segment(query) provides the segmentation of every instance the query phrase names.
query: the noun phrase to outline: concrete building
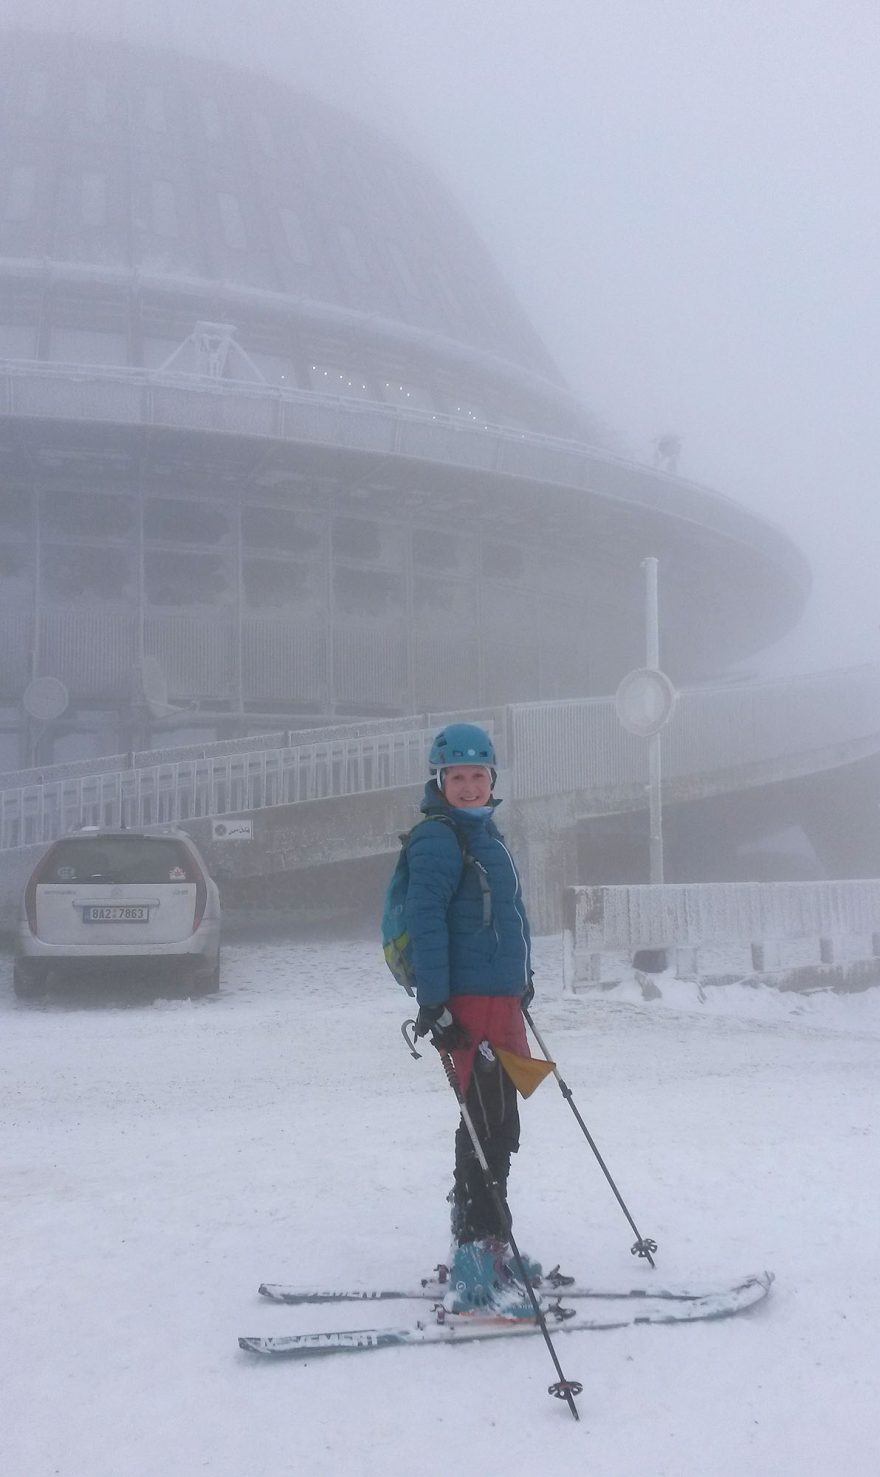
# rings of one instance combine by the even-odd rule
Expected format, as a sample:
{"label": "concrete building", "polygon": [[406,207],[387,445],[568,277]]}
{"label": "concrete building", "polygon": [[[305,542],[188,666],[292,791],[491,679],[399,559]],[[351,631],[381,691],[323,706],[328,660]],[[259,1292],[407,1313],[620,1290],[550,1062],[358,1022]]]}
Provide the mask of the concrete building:
{"label": "concrete building", "polygon": [[663,664],[677,684],[702,682],[783,634],[801,613],[810,580],[800,553],[777,529],[711,490],[617,455],[567,387],[455,200],[419,161],[361,122],[263,77],[191,57],[112,41],[5,34],[0,67],[0,769],[359,718],[608,693],[643,656],[640,563],[648,553],[662,561]]}

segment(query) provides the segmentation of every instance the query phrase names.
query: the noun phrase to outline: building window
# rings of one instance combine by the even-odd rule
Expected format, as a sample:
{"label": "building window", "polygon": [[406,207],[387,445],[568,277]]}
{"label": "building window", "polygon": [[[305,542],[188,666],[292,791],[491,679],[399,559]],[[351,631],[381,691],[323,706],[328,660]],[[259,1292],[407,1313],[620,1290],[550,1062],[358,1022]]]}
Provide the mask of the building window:
{"label": "building window", "polygon": [[243,581],[245,601],[251,609],[320,608],[323,598],[323,571],[319,566],[273,559],[249,559],[243,562]]}
{"label": "building window", "polygon": [[412,552],[413,562],[416,567],[427,570],[435,569],[448,570],[467,567],[466,553],[462,541],[446,532],[425,528],[414,528],[412,535]]}
{"label": "building window", "polygon": [[395,525],[347,516],[340,516],[335,519],[332,530],[332,548],[334,560],[355,561],[364,564],[383,564],[387,567],[403,568],[405,545],[405,530],[401,524]]}
{"label": "building window", "polygon": [[12,607],[30,593],[32,586],[32,570],[29,550],[24,544],[18,545],[7,542],[0,544],[0,603]]}
{"label": "building window", "polygon": [[383,381],[383,399],[388,403],[408,408],[427,410],[433,409],[433,403],[430,395],[424,387],[402,383],[395,379]]}
{"label": "building window", "polygon": [[296,387],[297,383],[296,375],[292,361],[287,356],[268,353],[248,348],[247,353],[252,363],[269,385]]}
{"label": "building window", "polygon": [[16,165],[11,169],[4,210],[4,218],[8,221],[22,221],[28,219],[33,211],[36,193],[36,168],[28,165]]}
{"label": "building window", "polygon": [[354,276],[364,281],[369,280],[369,270],[356,235],[352,228],[346,225],[340,225],[335,229],[345,263]]}
{"label": "building window", "polygon": [[85,91],[85,103],[87,115],[91,121],[98,123],[105,121],[108,111],[108,97],[106,83],[96,78],[90,78],[86,80]]}
{"label": "building window", "polygon": [[175,190],[171,181],[154,179],[151,184],[152,221],[154,233],[165,238],[176,238],[178,231]]}
{"label": "building window", "polygon": [[280,215],[288,250],[293,261],[301,265],[310,265],[312,258],[311,253],[300,216],[295,210],[288,208],[281,208]]}
{"label": "building window", "polygon": [[422,294],[419,283],[413,271],[408,257],[395,242],[386,242],[386,249],[394,270],[395,278],[404,289],[408,295],[414,298],[420,298]]}
{"label": "building window", "polygon": [[519,582],[525,577],[525,554],[521,547],[505,543],[494,542],[484,544],[482,551],[482,568],[485,575],[495,579]]}
{"label": "building window", "polygon": [[127,342],[125,334],[75,329],[52,328],[50,335],[50,351],[49,356],[52,361],[70,364],[121,365],[127,362]]}
{"label": "building window", "polygon": [[487,421],[485,410],[474,403],[456,399],[451,406],[450,413],[474,424],[486,425]]}
{"label": "building window", "polygon": [[80,216],[82,224],[90,226],[103,226],[106,220],[106,176],[102,173],[88,171],[82,175],[80,193]]}
{"label": "building window", "polygon": [[413,607],[416,614],[423,618],[426,626],[434,625],[446,632],[459,632],[472,628],[476,615],[476,593],[473,585],[446,577],[439,579],[419,574],[413,584]]}
{"label": "building window", "polygon": [[300,512],[287,509],[257,506],[242,508],[242,537],[245,547],[302,555],[318,551],[321,543],[321,532],[318,526],[305,520]]}
{"label": "building window", "polygon": [[213,545],[227,541],[232,536],[227,512],[206,502],[147,498],[144,509],[144,534],[146,539],[175,545],[184,544]]}
{"label": "building window", "polygon": [[320,144],[310,128],[303,128],[302,133],[302,152],[312,173],[320,179],[327,178],[327,160]]}
{"label": "building window", "polygon": [[46,72],[40,71],[31,74],[28,79],[25,90],[24,103],[24,112],[30,116],[37,116],[43,112],[47,99],[49,78]]}
{"label": "building window", "polygon": [[246,248],[247,242],[244,221],[239,201],[234,195],[226,193],[220,193],[217,197],[221,223],[221,228],[224,240],[228,247],[239,250]]}
{"label": "building window", "polygon": [[166,119],[164,90],[159,86],[150,86],[144,89],[143,98],[143,111],[144,121],[147,127],[156,132],[164,132],[167,126]]}
{"label": "building window", "polygon": [[309,377],[312,388],[317,391],[347,398],[370,399],[374,398],[366,377],[361,371],[341,369],[335,367],[312,364],[309,368]]}
{"label": "building window", "polygon": [[68,538],[97,537],[122,540],[130,538],[134,529],[135,506],[130,498],[120,495],[66,491],[43,493],[40,500],[41,527],[46,538]]}
{"label": "building window", "polygon": [[146,551],[144,559],[145,594],[150,604],[161,606],[221,605],[232,597],[234,589],[225,560],[215,555],[164,551],[160,552]]}
{"label": "building window", "polygon": [[213,98],[203,96],[198,103],[205,137],[210,141],[214,142],[221,141],[224,135],[222,116],[218,104]]}
{"label": "building window", "polygon": [[135,588],[131,576],[130,559],[122,549],[116,549],[109,558],[107,548],[99,546],[66,545],[62,547],[45,545],[40,560],[42,585],[48,598],[68,603],[93,603],[97,601],[121,601],[133,598]]}
{"label": "building window", "polygon": [[332,546],[334,557],[374,562],[379,558],[381,550],[380,534],[378,525],[369,521],[347,517],[339,517],[334,523],[332,533]]}
{"label": "building window", "polygon": [[26,536],[31,529],[32,511],[31,497],[28,492],[11,488],[4,489],[4,494],[0,501],[0,530]]}
{"label": "building window", "polygon": [[334,598],[337,610],[341,616],[362,617],[379,617],[402,612],[405,605],[405,592],[403,579],[399,576],[372,570],[362,570],[346,567],[339,567],[334,570],[333,579]]}
{"label": "building window", "polygon": [[11,359],[34,359],[36,355],[36,327],[24,324],[0,324],[0,358]]}
{"label": "building window", "polygon": [[143,359],[144,367],[151,369],[161,369],[181,346],[181,340],[154,336],[145,336],[143,342]]}
{"label": "building window", "polygon": [[274,160],[278,157],[275,137],[269,120],[264,112],[256,112],[253,119],[255,134],[262,150],[267,158]]}

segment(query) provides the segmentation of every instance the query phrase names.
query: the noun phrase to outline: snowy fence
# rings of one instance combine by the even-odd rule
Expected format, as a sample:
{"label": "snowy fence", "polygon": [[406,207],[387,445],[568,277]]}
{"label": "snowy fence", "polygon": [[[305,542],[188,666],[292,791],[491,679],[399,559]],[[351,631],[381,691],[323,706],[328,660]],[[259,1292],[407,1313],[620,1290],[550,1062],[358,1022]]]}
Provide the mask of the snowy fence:
{"label": "snowy fence", "polygon": [[[428,714],[417,728],[411,719],[383,719],[316,730],[305,739],[303,732],[270,736],[275,745],[261,748],[262,739],[229,741],[208,747],[138,753],[130,756],[136,763],[124,767],[124,760],[107,772],[92,773],[93,761],[56,770],[22,772],[26,782],[0,788],[0,852],[47,843],[81,825],[138,828],[170,824],[419,785],[424,781],[432,736],[449,715]],[[498,711],[486,709],[477,716],[490,733],[498,729],[499,755],[504,753]]]}
{"label": "snowy fence", "polygon": [[[798,759],[869,739],[880,731],[880,667],[873,665],[788,679],[680,690],[672,718],[661,734],[664,779],[670,784],[745,771],[758,766],[784,766],[792,773],[798,772]],[[591,698],[515,705],[510,708],[511,745],[514,758],[514,793],[518,798],[586,790],[636,796],[643,801],[648,777],[648,750],[645,741],[622,730],[612,698]]]}
{"label": "snowy fence", "polygon": [[228,814],[248,813],[276,806],[348,796],[368,791],[417,784],[424,776],[425,758],[431,735],[425,730],[398,734],[310,743],[246,753],[184,759],[97,775],[81,775],[0,791],[0,850],[44,844],[80,825],[143,827],[167,825]]}
{"label": "snowy fence", "polygon": [[676,974],[683,979],[727,981],[737,978],[777,977],[777,983],[803,986],[835,964],[845,970],[853,964],[875,960],[880,977],[880,880],[815,882],[683,884],[567,887],[564,902],[564,986],[566,993],[619,978],[623,956],[649,950],[670,957]]}

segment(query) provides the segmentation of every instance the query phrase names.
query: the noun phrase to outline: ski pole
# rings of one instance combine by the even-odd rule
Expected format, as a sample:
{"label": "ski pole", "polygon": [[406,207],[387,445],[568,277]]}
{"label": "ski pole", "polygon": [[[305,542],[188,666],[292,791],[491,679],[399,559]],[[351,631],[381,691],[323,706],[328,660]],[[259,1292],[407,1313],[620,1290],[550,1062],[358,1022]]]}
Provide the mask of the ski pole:
{"label": "ski pole", "polygon": [[543,1040],[526,1007],[523,1007],[523,1014],[546,1060],[552,1064],[553,1072],[563,1096],[568,1103],[603,1172],[637,1240],[631,1249],[632,1254],[646,1259],[653,1270],[655,1266],[652,1254],[657,1251],[657,1243],[653,1239],[642,1237],[625,1203],[622,1198],[598,1148],[585,1123],[574,1101],[572,1092],[563,1079],[551,1057]]}
{"label": "ski pole", "polygon": [[[558,1399],[565,1399],[574,1418],[580,1420],[574,1397],[582,1392],[582,1383],[566,1379],[551,1339],[545,1316],[531,1283],[513,1235],[510,1214],[489,1165],[459,1082],[451,1055],[434,1041],[450,1086],[455,1096],[485,1182],[505,1231],[522,1281],[526,1289],[537,1322],[559,1378],[547,1391]],[[402,1027],[402,1033],[414,1057],[420,1056],[415,1047],[415,1022],[407,1020]],[[412,1040],[406,1030],[412,1026]]]}

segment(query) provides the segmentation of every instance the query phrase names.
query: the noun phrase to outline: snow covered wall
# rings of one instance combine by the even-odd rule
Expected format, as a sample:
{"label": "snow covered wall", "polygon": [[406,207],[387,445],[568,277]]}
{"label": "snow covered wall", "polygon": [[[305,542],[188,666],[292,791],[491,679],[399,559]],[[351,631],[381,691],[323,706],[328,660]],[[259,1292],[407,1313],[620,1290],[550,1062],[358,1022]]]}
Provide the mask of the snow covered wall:
{"label": "snow covered wall", "polygon": [[685,884],[571,887],[564,892],[564,988],[571,993],[584,986],[611,983],[621,976],[621,956],[641,950],[674,951],[674,971],[683,978],[723,983],[741,979],[770,980],[784,988],[810,988],[819,985],[853,989],[869,976],[875,976],[880,948],[880,880],[858,881]]}

